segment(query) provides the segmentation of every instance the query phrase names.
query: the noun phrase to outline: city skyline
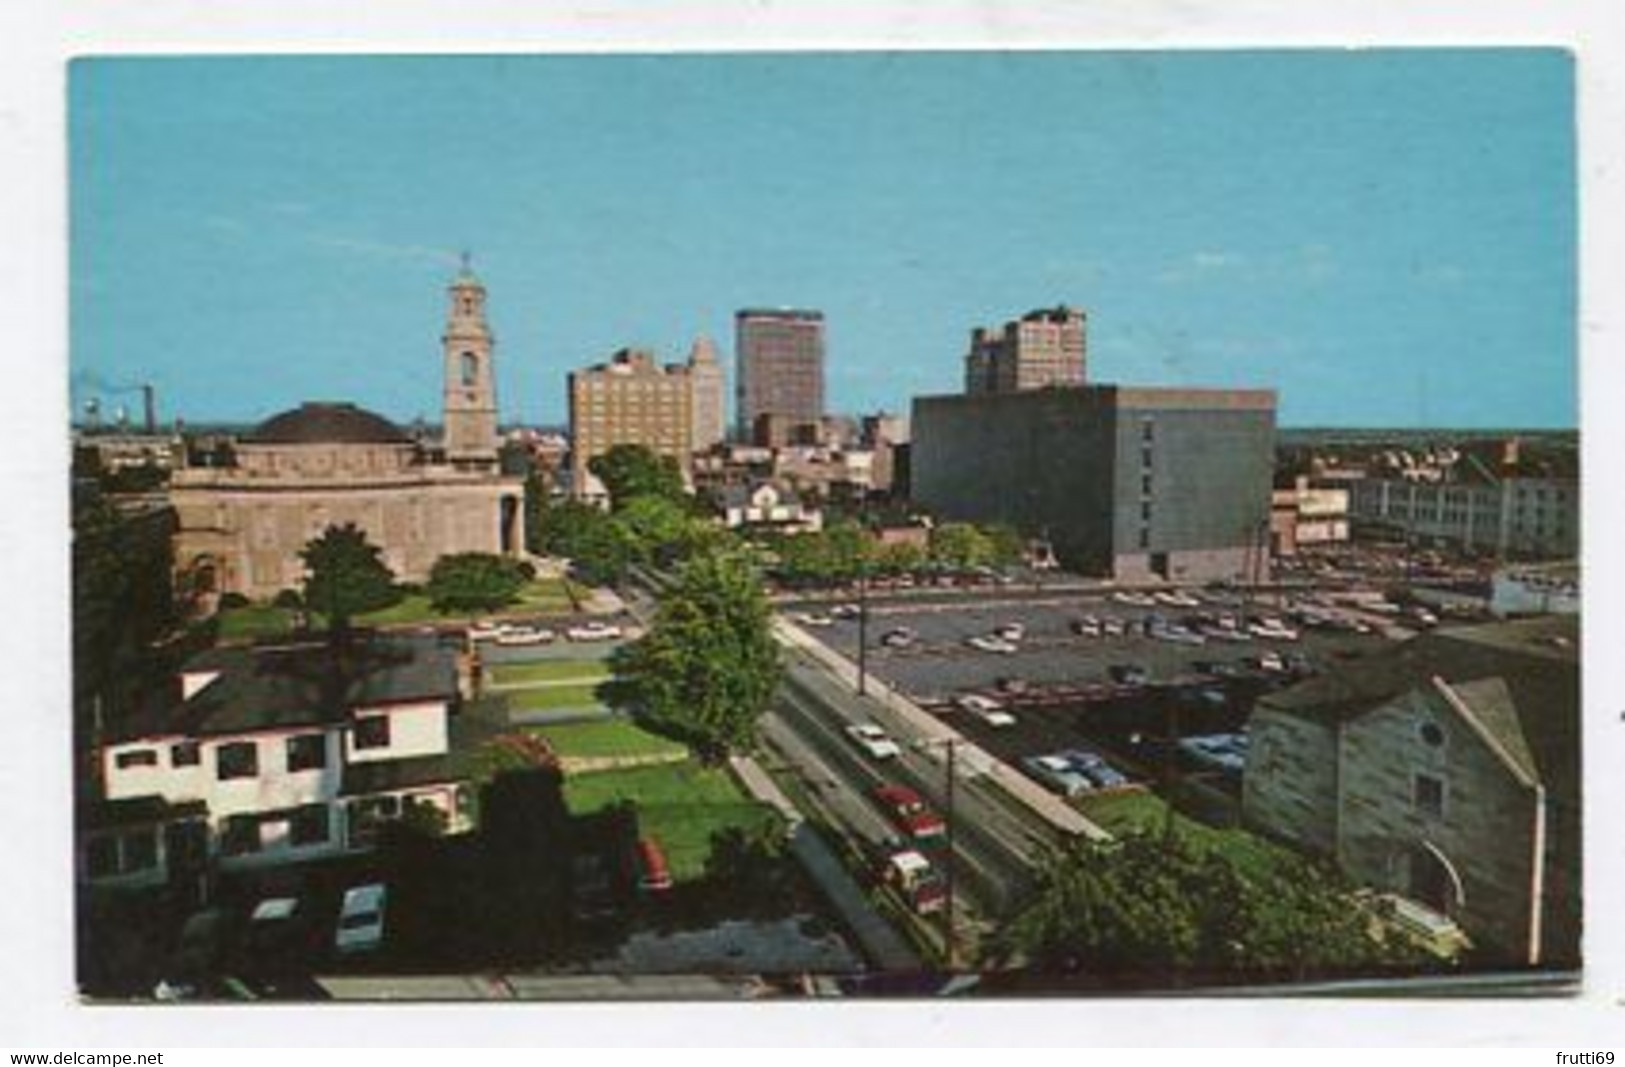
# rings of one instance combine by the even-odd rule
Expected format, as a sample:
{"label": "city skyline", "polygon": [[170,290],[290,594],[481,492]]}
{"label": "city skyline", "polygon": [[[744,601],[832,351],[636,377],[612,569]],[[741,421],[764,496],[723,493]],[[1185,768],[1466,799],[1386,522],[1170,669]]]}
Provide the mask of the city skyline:
{"label": "city skyline", "polygon": [[[351,400],[404,421],[437,409],[439,313],[462,248],[490,288],[501,420],[562,424],[567,373],[635,345],[676,363],[700,334],[718,341],[733,390],[732,315],[757,305],[813,307],[826,314],[831,411],[906,410],[913,396],[959,392],[971,328],[1064,302],[1089,312],[1091,381],[1278,388],[1283,425],[1574,427],[1577,421],[1573,65],[1557,49],[1402,52],[927,54],[417,58],[250,58],[78,61],[70,75],[73,209],[73,403],[147,380],[157,386],[162,419],[251,421],[311,399]],[[1060,120],[1031,108],[1034,100],[1082,101]]]}

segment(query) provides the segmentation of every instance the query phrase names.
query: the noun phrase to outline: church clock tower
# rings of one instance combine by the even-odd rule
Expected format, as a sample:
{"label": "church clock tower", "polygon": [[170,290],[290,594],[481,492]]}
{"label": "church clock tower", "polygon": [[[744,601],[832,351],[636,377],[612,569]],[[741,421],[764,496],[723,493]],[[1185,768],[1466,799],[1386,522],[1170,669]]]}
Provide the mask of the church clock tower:
{"label": "church clock tower", "polygon": [[461,270],[449,287],[450,305],[447,326],[442,339],[444,354],[444,444],[447,460],[455,466],[470,469],[494,469],[497,463],[497,417],[492,355],[494,340],[485,317],[486,288],[472,272],[466,252]]}

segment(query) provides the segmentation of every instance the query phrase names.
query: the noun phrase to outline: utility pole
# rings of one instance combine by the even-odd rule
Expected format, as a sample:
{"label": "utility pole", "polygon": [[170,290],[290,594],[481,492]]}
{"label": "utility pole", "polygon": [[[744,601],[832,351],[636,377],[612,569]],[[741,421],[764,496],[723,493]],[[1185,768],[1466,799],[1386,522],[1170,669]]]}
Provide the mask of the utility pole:
{"label": "utility pole", "polygon": [[946,966],[952,972],[957,966],[957,943],[955,923],[955,879],[954,874],[955,820],[955,773],[957,738],[949,738],[944,742],[946,749],[946,759],[945,763],[947,779],[945,789],[946,852],[944,860],[946,939]]}
{"label": "utility pole", "polygon": [[859,575],[858,655],[857,694],[867,695],[867,663],[868,595],[868,584],[867,569],[865,565]]}

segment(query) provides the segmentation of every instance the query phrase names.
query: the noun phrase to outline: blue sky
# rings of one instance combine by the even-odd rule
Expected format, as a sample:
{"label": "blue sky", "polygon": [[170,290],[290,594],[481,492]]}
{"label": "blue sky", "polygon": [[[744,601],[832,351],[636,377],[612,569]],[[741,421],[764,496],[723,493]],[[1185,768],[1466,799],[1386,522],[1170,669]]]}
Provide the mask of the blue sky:
{"label": "blue sky", "polygon": [[633,343],[677,360],[700,332],[714,336],[731,362],[733,310],[762,304],[819,307],[828,316],[828,395],[837,411],[905,410],[911,395],[959,390],[968,330],[1064,301],[1090,312],[1090,377],[1097,381],[1278,387],[1283,425],[1574,426],[1576,419],[1576,217],[1572,66],[1562,51],[1370,51],[403,58],[81,59],[70,70],[73,399],[140,405],[120,387],[153,381],[165,417],[253,420],[308,399],[349,399],[400,419],[438,416],[443,287],[467,247],[490,290],[502,418],[562,422],[566,372]]}

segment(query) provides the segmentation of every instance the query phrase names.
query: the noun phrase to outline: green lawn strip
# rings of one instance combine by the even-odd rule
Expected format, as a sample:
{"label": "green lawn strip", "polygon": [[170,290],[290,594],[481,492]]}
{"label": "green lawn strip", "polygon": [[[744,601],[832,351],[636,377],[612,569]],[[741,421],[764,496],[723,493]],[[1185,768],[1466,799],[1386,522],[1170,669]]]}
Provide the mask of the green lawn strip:
{"label": "green lawn strip", "polygon": [[[1217,829],[1176,813],[1174,820],[1175,832],[1199,848],[1222,852],[1232,859],[1243,872],[1257,876],[1270,872],[1281,859],[1289,855],[1285,850],[1244,829]],[[1139,829],[1160,832],[1166,819],[1167,804],[1151,792],[1137,791],[1083,799],[1078,806],[1083,814],[1115,834]]]}
{"label": "green lawn strip", "polygon": [[572,810],[583,814],[622,800],[632,800],[637,806],[641,834],[658,838],[675,878],[683,881],[701,876],[714,834],[729,827],[749,828],[778,819],[772,809],[748,799],[725,770],[704,767],[692,760],[680,763],[570,775],[565,782],[565,797]]}
{"label": "green lawn strip", "polygon": [[510,708],[527,711],[536,711],[576,707],[589,707],[601,704],[597,684],[590,683],[578,685],[564,685],[507,691]]}
{"label": "green lawn strip", "polygon": [[250,639],[286,633],[293,629],[296,621],[296,611],[267,605],[251,604],[246,606],[227,609],[219,614],[219,637],[224,640],[237,640]]}
{"label": "green lawn strip", "polygon": [[566,659],[497,664],[490,667],[493,683],[500,685],[519,685],[532,682],[550,682],[572,680],[584,683],[596,684],[608,678],[611,673],[607,663],[601,659]]}
{"label": "green lawn strip", "polygon": [[528,732],[542,736],[559,757],[593,758],[649,756],[685,753],[687,748],[680,743],[650,732],[623,718],[553,725],[528,728]]}

